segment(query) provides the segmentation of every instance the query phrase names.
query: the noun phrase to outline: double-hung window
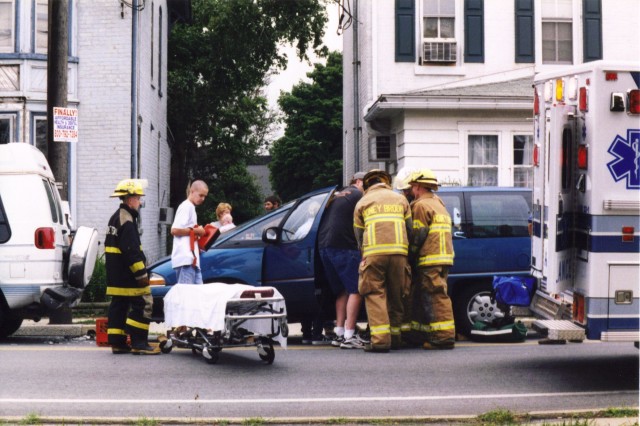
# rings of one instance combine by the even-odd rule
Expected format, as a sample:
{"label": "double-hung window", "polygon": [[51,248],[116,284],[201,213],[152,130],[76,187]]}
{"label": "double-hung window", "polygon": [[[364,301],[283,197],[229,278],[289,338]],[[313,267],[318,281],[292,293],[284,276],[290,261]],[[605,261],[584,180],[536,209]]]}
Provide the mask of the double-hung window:
{"label": "double-hung window", "polygon": [[8,53],[14,51],[14,43],[15,31],[14,26],[15,22],[14,13],[15,2],[12,0],[0,0],[0,53]]}
{"label": "double-hung window", "polygon": [[573,27],[572,18],[573,16],[571,0],[542,0],[541,14],[542,22],[542,61],[546,64],[573,64]]}
{"label": "double-hung window", "polygon": [[517,187],[527,187],[532,188],[533,182],[532,154],[533,152],[533,135],[514,135],[513,140],[513,185]]}
{"label": "double-hung window", "polygon": [[48,0],[36,0],[35,21],[35,53],[47,54],[48,45]]}
{"label": "double-hung window", "polygon": [[12,117],[0,115],[0,144],[6,144],[10,142],[13,142],[14,120]]}
{"label": "double-hung window", "polygon": [[498,186],[498,168],[499,164],[498,147],[498,135],[469,135],[468,142],[468,185],[473,186]]}
{"label": "double-hung window", "polygon": [[457,59],[457,47],[455,37],[455,0],[422,0],[422,43],[423,63],[427,64],[432,63],[444,63],[451,62],[455,63]]}

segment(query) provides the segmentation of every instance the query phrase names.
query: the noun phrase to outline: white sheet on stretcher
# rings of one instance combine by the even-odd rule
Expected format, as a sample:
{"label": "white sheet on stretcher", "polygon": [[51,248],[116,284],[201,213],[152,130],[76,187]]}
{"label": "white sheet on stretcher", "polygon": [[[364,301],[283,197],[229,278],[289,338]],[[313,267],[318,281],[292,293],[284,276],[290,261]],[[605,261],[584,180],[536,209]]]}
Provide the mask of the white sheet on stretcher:
{"label": "white sheet on stretcher", "polygon": [[[211,283],[203,285],[183,284],[175,284],[164,297],[164,304],[165,324],[169,327],[175,327],[184,326],[207,329],[217,331],[225,331],[225,318],[227,301],[234,298],[239,298],[243,291],[256,289],[257,287],[241,284]],[[240,326],[256,334],[266,335],[271,333],[271,319],[250,319]],[[279,343],[282,347],[287,348],[287,339],[280,334],[272,338]],[[286,315],[286,306],[283,298],[282,301],[274,302],[273,307],[277,312],[281,307]],[[282,298],[281,294],[274,288],[274,297]]]}

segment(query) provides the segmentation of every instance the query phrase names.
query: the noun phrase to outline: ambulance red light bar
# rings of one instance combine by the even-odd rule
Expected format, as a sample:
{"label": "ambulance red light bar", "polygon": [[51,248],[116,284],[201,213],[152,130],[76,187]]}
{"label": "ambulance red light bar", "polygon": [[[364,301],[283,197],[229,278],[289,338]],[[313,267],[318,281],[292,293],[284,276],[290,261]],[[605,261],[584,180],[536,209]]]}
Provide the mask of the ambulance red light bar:
{"label": "ambulance red light bar", "polygon": [[588,161],[588,147],[585,145],[580,145],[578,148],[578,154],[577,159],[578,167],[581,169],[587,169]]}
{"label": "ambulance red light bar", "polygon": [[629,113],[634,114],[639,114],[640,112],[640,90],[636,89],[634,90],[630,90],[628,94],[629,102]]}
{"label": "ambulance red light bar", "polygon": [[633,242],[634,240],[634,236],[635,228],[630,226],[625,226],[623,227],[622,228],[622,241],[625,242]]}
{"label": "ambulance red light bar", "polygon": [[533,107],[534,113],[535,116],[539,116],[540,112],[539,98],[537,90],[534,87],[534,103]]}
{"label": "ambulance red light bar", "polygon": [[585,87],[580,87],[579,90],[579,110],[582,112],[587,112],[588,110],[588,95],[587,88]]}
{"label": "ambulance red light bar", "polygon": [[606,72],[605,75],[605,80],[608,81],[617,81],[618,77],[618,73],[616,72]]}

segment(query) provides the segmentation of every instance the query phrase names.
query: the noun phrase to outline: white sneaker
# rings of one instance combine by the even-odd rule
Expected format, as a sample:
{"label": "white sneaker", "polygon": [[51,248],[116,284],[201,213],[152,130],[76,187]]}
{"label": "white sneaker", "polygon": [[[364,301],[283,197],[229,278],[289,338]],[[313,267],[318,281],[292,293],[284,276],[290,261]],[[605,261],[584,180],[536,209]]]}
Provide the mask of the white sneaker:
{"label": "white sneaker", "polygon": [[365,343],[356,335],[351,338],[347,339],[343,342],[340,344],[340,348],[343,349],[363,349]]}
{"label": "white sneaker", "polygon": [[331,345],[335,347],[340,347],[341,345],[345,340],[344,336],[337,336],[332,340]]}

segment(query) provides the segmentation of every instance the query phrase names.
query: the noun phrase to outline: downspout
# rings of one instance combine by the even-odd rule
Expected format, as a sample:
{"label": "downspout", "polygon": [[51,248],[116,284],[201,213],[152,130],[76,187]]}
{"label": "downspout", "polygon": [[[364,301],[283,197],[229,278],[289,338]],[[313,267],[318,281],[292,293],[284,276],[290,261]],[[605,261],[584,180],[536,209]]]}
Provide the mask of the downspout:
{"label": "downspout", "polygon": [[354,132],[354,173],[360,170],[360,140],[361,136],[359,91],[359,72],[360,66],[358,46],[359,46],[358,31],[359,20],[358,17],[358,0],[354,0],[353,33],[353,95],[354,99],[353,106]]}
{"label": "downspout", "polygon": [[138,178],[138,133],[137,128],[138,124],[137,119],[137,46],[138,20],[138,0],[132,0],[132,43],[131,66],[131,178]]}

